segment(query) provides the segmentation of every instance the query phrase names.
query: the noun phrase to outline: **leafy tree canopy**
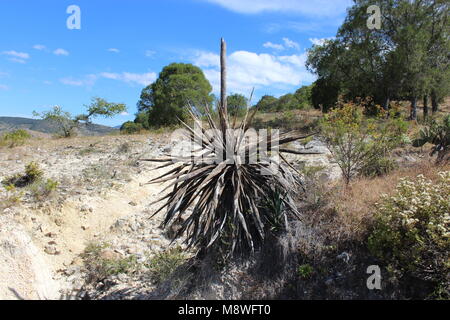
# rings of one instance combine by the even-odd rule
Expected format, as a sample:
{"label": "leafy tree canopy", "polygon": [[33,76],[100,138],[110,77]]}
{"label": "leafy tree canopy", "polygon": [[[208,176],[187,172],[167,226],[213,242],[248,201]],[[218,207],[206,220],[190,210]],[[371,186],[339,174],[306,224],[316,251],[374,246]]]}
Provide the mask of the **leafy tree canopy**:
{"label": "leafy tree canopy", "polygon": [[185,120],[187,115],[187,106],[190,105],[196,109],[201,114],[205,107],[211,105],[213,98],[211,94],[212,88],[209,82],[205,77],[201,69],[191,64],[177,63],[173,63],[163,68],[158,78],[155,82],[143,89],[138,104],[138,111],[148,113],[148,125],[157,127],[167,125],[173,125],[178,123],[178,119]]}
{"label": "leafy tree canopy", "polygon": [[248,102],[247,98],[241,94],[233,94],[227,97],[227,99],[228,113],[232,116],[241,116],[245,114]]}

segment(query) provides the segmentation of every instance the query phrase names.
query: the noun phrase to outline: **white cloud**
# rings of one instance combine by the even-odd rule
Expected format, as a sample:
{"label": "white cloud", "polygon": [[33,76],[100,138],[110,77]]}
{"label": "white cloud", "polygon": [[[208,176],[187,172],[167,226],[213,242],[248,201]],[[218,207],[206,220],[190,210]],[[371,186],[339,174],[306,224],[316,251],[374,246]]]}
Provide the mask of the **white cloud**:
{"label": "white cloud", "polygon": [[138,84],[143,86],[147,86],[156,80],[157,74],[153,72],[139,74],[139,73],[122,72],[122,73],[105,72],[97,74],[91,74],[87,75],[82,78],[65,77],[60,79],[60,82],[66,85],[77,86],[82,86],[91,87],[100,79],[107,79],[121,81],[127,83],[134,84]]}
{"label": "white cloud", "polygon": [[81,79],[75,79],[71,77],[68,77],[60,79],[60,82],[66,85],[75,86],[83,86],[92,87],[95,83],[98,78],[97,76],[93,74],[90,74]]}
{"label": "white cloud", "polygon": [[274,49],[276,50],[280,50],[280,51],[285,49],[283,45],[279,44],[276,44],[271,42],[267,42],[263,44],[263,47],[268,48]]}
{"label": "white cloud", "polygon": [[299,50],[300,48],[299,44],[296,42],[285,37],[283,38],[282,39],[284,44],[278,44],[270,42],[267,42],[263,44],[263,47],[268,48],[274,49],[280,51],[287,49],[294,49]]}
{"label": "white cloud", "polygon": [[[248,94],[253,87],[257,88],[269,88],[278,87],[282,88],[299,86],[303,82],[310,82],[314,80],[314,76],[307,72],[305,66],[306,54],[299,55],[295,55],[278,56],[264,53],[260,54],[246,51],[237,51],[230,54],[228,58],[228,84],[229,92]],[[220,81],[219,56],[216,54],[208,52],[199,52],[192,60],[197,66],[202,67],[205,75],[211,83],[216,93],[219,92]]]}
{"label": "white cloud", "polygon": [[70,53],[66,50],[61,48],[59,48],[55,50],[54,49],[53,54],[57,55],[61,55],[68,56],[69,54]]}
{"label": "white cloud", "polygon": [[156,73],[152,72],[140,74],[136,73],[125,72],[121,73],[117,73],[103,72],[105,73],[100,73],[100,77],[108,79],[122,81],[128,83],[133,83],[141,85],[146,86],[150,84],[155,81],[157,77]]}
{"label": "white cloud", "polygon": [[300,48],[300,47],[298,43],[291,40],[287,38],[284,38],[282,39],[284,43],[287,48],[293,48],[299,50]]}
{"label": "white cloud", "polygon": [[121,51],[119,49],[115,48],[111,48],[107,49],[107,51],[115,53],[119,53]]}
{"label": "white cloud", "polygon": [[6,55],[12,57],[7,60],[17,63],[25,64],[30,57],[31,56],[27,53],[14,51],[15,50],[11,50],[9,51],[5,51],[1,53],[4,55]]}
{"label": "white cloud", "polygon": [[309,41],[314,45],[323,45],[326,41],[335,39],[334,37],[331,37],[327,38],[310,38]]}
{"label": "white cloud", "polygon": [[352,0],[284,0],[205,0],[202,1],[216,4],[235,12],[247,14],[255,14],[265,12],[274,12],[293,13],[314,16],[335,16],[345,13],[346,8],[352,4]]}
{"label": "white cloud", "polygon": [[1,84],[0,85],[0,90],[9,90],[9,86]]}
{"label": "white cloud", "polygon": [[120,115],[123,116],[129,116],[130,114],[128,112],[124,111],[125,112],[121,112]]}
{"label": "white cloud", "polygon": [[38,45],[34,45],[33,48],[37,50],[42,50],[46,49],[46,46],[45,45],[37,44]]}
{"label": "white cloud", "polygon": [[209,67],[213,66],[215,67],[220,65],[220,59],[219,55],[216,54],[211,52],[197,51],[196,51],[194,59],[194,64],[200,67]]}

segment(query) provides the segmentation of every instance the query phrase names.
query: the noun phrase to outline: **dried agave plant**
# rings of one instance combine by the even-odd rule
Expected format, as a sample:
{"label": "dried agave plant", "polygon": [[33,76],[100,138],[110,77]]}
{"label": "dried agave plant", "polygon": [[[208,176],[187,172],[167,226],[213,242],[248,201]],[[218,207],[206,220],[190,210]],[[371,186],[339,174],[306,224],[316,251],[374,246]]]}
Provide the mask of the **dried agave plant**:
{"label": "dried agave plant", "polygon": [[[200,118],[191,109],[189,113],[195,128],[181,121],[185,128],[187,138],[196,144],[196,150],[192,150],[188,156],[171,156],[160,159],[142,159],[143,161],[164,162],[157,169],[176,166],[148,183],[159,183],[171,181],[165,190],[172,188],[168,194],[158,201],[164,202],[155,215],[163,209],[167,210],[162,226],[168,227],[181,221],[181,225],[174,238],[184,235],[188,246],[199,249],[198,253],[205,252],[212,247],[221,249],[225,248],[225,255],[229,256],[238,251],[243,252],[253,251],[257,245],[262,243],[273,220],[273,212],[263,207],[263,202],[275,194],[283,194],[281,200],[286,210],[279,210],[276,220],[281,222],[287,227],[288,215],[301,218],[294,205],[294,195],[302,189],[298,174],[282,155],[282,152],[298,153],[294,151],[278,147],[293,141],[311,136],[292,132],[280,135],[256,137],[250,126],[257,109],[250,115],[248,107],[245,117],[237,128],[231,127],[223,94],[217,124],[206,107],[206,119],[209,129],[203,128]],[[281,161],[273,158],[275,153],[280,156]]]}

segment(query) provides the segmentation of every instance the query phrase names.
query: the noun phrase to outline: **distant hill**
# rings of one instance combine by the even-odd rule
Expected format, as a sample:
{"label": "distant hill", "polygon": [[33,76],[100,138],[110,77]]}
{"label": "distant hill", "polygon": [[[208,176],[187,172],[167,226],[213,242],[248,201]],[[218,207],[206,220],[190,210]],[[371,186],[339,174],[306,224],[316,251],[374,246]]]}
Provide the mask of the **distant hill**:
{"label": "distant hill", "polygon": [[[25,129],[34,132],[39,132],[49,134],[56,134],[58,130],[57,126],[51,121],[17,117],[0,117],[0,133],[19,129]],[[94,136],[105,135],[118,130],[112,127],[95,124],[81,124],[78,130],[78,135],[89,136]]]}

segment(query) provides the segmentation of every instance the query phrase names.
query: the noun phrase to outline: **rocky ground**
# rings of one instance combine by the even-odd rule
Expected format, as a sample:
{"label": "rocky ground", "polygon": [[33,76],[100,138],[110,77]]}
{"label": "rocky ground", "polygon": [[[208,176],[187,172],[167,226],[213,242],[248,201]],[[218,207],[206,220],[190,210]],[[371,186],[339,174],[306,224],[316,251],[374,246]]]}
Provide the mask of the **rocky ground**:
{"label": "rocky ground", "polygon": [[[155,170],[156,164],[138,161],[140,158],[160,156],[171,151],[174,147],[167,136],[161,135],[156,137],[138,136],[121,136],[87,137],[64,140],[41,139],[20,147],[9,149],[5,148],[0,151],[0,181],[16,173],[23,173],[26,164],[34,160],[44,172],[44,178],[59,182],[56,190],[41,199],[31,187],[9,192],[2,188],[0,192],[0,220],[0,298],[13,299],[54,299],[71,297],[82,288],[90,288],[90,295],[104,294],[109,291],[140,287],[145,291],[146,283],[152,290],[151,281],[143,281],[148,275],[146,264],[153,255],[181,244],[171,244],[167,231],[160,229],[161,215],[149,218],[158,209],[158,204],[150,204],[162,195],[163,184],[145,184],[151,179],[161,174],[163,169]],[[122,261],[133,260],[133,270],[116,271],[101,281],[90,283],[87,279],[90,275],[82,255],[91,244],[101,248],[97,254],[102,258]],[[295,144],[294,148],[325,153],[320,155],[295,156],[294,162],[325,167],[324,175],[328,180],[339,176],[338,168],[330,162],[330,155],[319,141],[313,141],[305,146]]]}
{"label": "rocky ground", "polygon": [[[160,229],[164,211],[152,217],[159,207],[154,201],[164,195],[165,184],[146,184],[150,180],[162,174],[166,169],[155,169],[159,165],[138,160],[143,158],[157,157],[170,153],[179,146],[177,142],[171,142],[168,135],[146,136],[123,136],[85,137],[69,139],[35,139],[24,146],[0,149],[0,181],[16,173],[23,173],[25,164],[35,161],[44,172],[44,182],[48,179],[58,182],[58,187],[49,194],[42,195],[31,187],[9,191],[2,187],[0,193],[0,299],[155,299],[187,297],[173,288],[168,289],[161,285],[168,272],[187,261],[190,255],[179,241],[172,243],[170,236],[173,231]],[[215,273],[205,269],[202,281],[208,284],[190,292],[188,297],[202,299],[227,299],[252,298],[242,294],[261,289],[248,274],[255,265],[250,262],[232,265],[223,273]],[[312,140],[306,144],[292,143],[289,148],[314,154],[288,156],[289,161],[298,168],[313,167],[319,170],[319,177],[322,182],[332,181],[340,178],[340,171],[326,147],[318,140]],[[188,279],[179,276],[179,288]],[[211,266],[196,266],[202,270]],[[247,290],[236,290],[245,286]]]}
{"label": "rocky ground", "polygon": [[[68,289],[75,289],[84,282],[78,277],[74,277],[75,271],[82,269],[83,262],[80,256],[88,244],[111,240],[113,251],[119,254],[132,253],[139,257],[145,251],[157,251],[167,247],[168,243],[158,226],[160,221],[158,217],[149,220],[149,216],[157,207],[148,205],[160,196],[162,185],[144,185],[162,172],[153,169],[153,165],[138,162],[139,157],[159,155],[165,147],[144,137],[102,137],[100,138],[80,138],[66,141],[42,140],[32,144],[12,149],[3,149],[0,155],[0,180],[24,171],[24,166],[31,161],[37,162],[44,173],[44,179],[51,179],[58,182],[58,188],[44,199],[36,199],[33,190],[19,190],[12,192],[1,191],[0,256],[2,260],[0,276],[0,298],[57,298]],[[122,231],[133,236],[119,242],[113,235],[120,235]],[[12,197],[20,199],[14,204],[9,203]],[[23,274],[17,270],[26,270]]]}

